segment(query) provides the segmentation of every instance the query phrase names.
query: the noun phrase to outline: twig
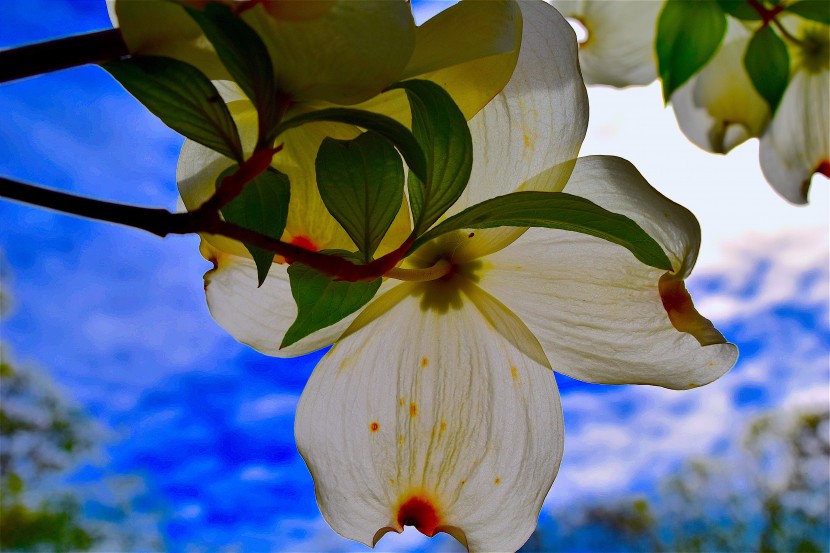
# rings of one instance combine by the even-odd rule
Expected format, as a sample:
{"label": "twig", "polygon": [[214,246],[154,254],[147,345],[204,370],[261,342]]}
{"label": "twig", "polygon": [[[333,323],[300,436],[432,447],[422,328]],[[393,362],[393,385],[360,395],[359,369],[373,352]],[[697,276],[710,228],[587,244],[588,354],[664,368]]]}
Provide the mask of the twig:
{"label": "twig", "polygon": [[43,188],[2,177],[0,177],[0,197],[6,198],[74,215],[127,226],[149,232],[160,237],[176,234],[206,233],[220,235],[271,251],[287,259],[289,263],[300,262],[341,281],[372,281],[385,275],[401,260],[413,242],[411,237],[396,250],[365,265],[357,265],[346,259],[309,250],[281,241],[222,220],[217,211],[204,206],[188,213],[172,213],[164,209],[133,206],[83,197]]}
{"label": "twig", "polygon": [[102,31],[69,37],[0,51],[0,83],[91,63],[100,63],[121,58],[130,54],[119,29],[111,29]]}

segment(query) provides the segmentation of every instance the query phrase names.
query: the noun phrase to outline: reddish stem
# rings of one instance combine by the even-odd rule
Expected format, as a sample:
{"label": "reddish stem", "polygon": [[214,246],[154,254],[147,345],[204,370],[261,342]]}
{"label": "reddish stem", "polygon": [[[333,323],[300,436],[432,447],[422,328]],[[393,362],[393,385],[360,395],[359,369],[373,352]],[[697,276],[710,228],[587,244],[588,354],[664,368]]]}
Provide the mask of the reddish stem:
{"label": "reddish stem", "polygon": [[218,211],[242,193],[246,185],[257,177],[269,167],[274,155],[283,149],[283,144],[273,148],[268,148],[255,151],[252,156],[242,163],[237,171],[223,179],[215,192],[199,209],[206,211]]}
{"label": "reddish stem", "polygon": [[776,18],[778,14],[784,10],[784,6],[780,5],[768,10],[761,2],[760,0],[747,0],[747,3],[761,16],[763,25],[766,26]]}

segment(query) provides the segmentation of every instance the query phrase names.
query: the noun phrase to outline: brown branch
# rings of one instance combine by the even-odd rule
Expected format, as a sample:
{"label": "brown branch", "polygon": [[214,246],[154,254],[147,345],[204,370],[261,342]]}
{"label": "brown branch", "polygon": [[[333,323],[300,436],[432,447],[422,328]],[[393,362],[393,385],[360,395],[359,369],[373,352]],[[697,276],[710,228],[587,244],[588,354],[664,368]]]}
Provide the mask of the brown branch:
{"label": "brown branch", "polygon": [[357,265],[344,258],[311,251],[295,245],[278,240],[222,220],[217,210],[201,208],[187,213],[172,213],[164,209],[133,206],[77,196],[0,177],[0,196],[10,199],[65,213],[140,229],[161,237],[171,234],[206,233],[220,235],[271,251],[288,259],[289,263],[300,262],[341,281],[372,281],[384,275],[398,264],[412,244],[413,238],[409,239],[396,250],[366,265]]}
{"label": "brown branch", "polygon": [[146,231],[161,237],[171,234],[181,234],[189,232],[191,214],[174,214],[162,209],[138,207],[93,199],[42,188],[0,177],[0,196],[17,201],[87,218],[124,225]]}
{"label": "brown branch", "polygon": [[130,54],[119,29],[111,29],[102,31],[68,37],[0,51],[0,83],[87,64],[100,63],[121,58]]}

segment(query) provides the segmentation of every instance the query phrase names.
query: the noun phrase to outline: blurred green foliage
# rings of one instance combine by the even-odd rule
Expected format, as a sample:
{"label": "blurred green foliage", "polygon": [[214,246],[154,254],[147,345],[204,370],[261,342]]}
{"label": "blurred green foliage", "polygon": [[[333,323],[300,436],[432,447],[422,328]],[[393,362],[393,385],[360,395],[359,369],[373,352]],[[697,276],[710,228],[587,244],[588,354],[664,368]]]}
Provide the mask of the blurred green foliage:
{"label": "blurred green foliage", "polygon": [[738,552],[755,551],[767,553],[830,551],[830,411],[826,407],[800,410],[771,411],[756,418],[747,426],[741,449],[713,457],[688,459],[676,472],[661,483],[658,492],[648,496],[620,497],[568,507],[543,519],[535,533],[521,551],[571,551]]}
{"label": "blurred green foliage", "polygon": [[66,477],[79,467],[94,466],[94,458],[98,456],[102,433],[98,426],[79,409],[71,406],[49,380],[37,372],[9,361],[6,347],[0,343],[0,551],[66,551],[159,549],[156,518],[153,514],[133,512],[131,505],[141,481],[130,475],[103,476],[90,484],[67,484]]}
{"label": "blurred green foliage", "polygon": [[82,521],[80,501],[70,493],[44,494],[39,485],[51,474],[59,472],[69,467],[79,455],[88,450],[92,445],[88,438],[88,424],[80,413],[66,405],[47,383],[41,382],[31,373],[14,368],[4,355],[0,354],[0,456],[0,550],[36,550],[67,551],[88,550],[101,538]]}

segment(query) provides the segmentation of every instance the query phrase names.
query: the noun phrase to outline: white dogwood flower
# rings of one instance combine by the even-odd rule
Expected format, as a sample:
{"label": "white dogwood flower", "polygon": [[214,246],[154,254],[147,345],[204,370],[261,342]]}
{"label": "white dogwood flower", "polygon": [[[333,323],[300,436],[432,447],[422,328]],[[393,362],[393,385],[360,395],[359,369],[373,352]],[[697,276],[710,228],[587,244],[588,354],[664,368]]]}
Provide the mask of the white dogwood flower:
{"label": "white dogwood flower", "polygon": [[724,42],[714,57],[701,70],[671,96],[671,101],[679,126],[688,139],[706,151],[724,154],[752,137],[761,137],[770,119],[770,108],[754,87],[744,66],[743,59],[752,34],[739,20],[729,18],[728,29]]}
{"label": "white dogwood flower", "polygon": [[[627,249],[583,234],[547,229],[498,228],[453,232],[426,243],[403,262],[413,272],[444,262],[451,271],[439,280],[409,283],[386,278],[376,298],[360,311],[279,351],[280,341],[297,314],[284,264],[275,263],[260,289],[253,260],[203,241],[203,252],[216,266],[204,276],[212,316],[238,339],[272,355],[297,355],[335,344],[316,367],[300,399],[295,426],[298,448],[314,477],[317,499],[324,518],[340,535],[372,546],[386,533],[412,524],[429,537],[440,531],[451,533],[472,551],[516,551],[530,535],[562,459],[564,430],[560,401],[552,369],[580,380],[606,384],[634,383],[686,389],[712,382],[733,366],[738,352],[694,307],[683,283],[694,265],[700,240],[698,223],[688,211],[662,196],[625,160],[609,157],[577,158],[588,122],[587,94],[580,74],[573,31],[559,14],[544,2],[522,2],[523,32],[518,64],[506,88],[470,121],[474,150],[471,183],[450,213],[515,190],[567,191],[634,220],[661,245],[672,265],[668,273],[640,263]],[[206,153],[193,145],[184,148],[180,171],[182,195],[198,194],[223,167],[204,164]],[[315,248],[355,248],[341,237],[308,227],[302,236]],[[405,217],[388,232],[380,251],[396,248],[412,229]],[[254,125],[255,118],[236,118],[239,125]]]}
{"label": "white dogwood flower", "polygon": [[652,0],[553,0],[552,4],[566,17],[578,23],[587,35],[579,44],[579,57],[585,84],[599,84],[620,87],[651,84],[657,77],[657,67],[654,45],[657,18],[663,2]]}
{"label": "white dogwood flower", "polygon": [[[789,44],[792,70],[791,80],[772,121],[761,139],[760,150],[761,167],[766,178],[777,192],[793,203],[802,204],[807,202],[809,189],[813,175],[819,173],[830,179],[830,26],[815,22],[799,20],[795,34],[801,44]],[[796,22],[793,18],[784,23]]]}

